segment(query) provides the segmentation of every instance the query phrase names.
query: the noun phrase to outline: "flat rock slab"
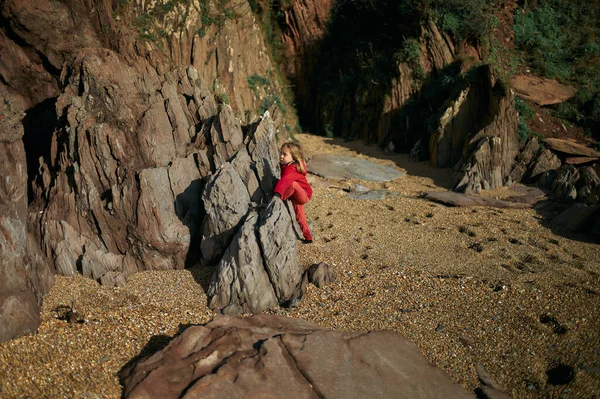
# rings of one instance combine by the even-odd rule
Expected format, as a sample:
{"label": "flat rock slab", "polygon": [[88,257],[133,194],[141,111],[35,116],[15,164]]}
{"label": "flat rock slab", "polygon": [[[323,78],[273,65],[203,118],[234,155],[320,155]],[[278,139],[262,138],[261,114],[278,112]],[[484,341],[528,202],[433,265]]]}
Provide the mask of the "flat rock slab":
{"label": "flat rock slab", "polygon": [[328,330],[303,320],[272,315],[260,315],[244,318],[220,316],[204,326],[192,326],[171,341],[167,347],[129,366],[119,374],[124,387],[123,398],[134,398],[290,398],[469,398],[474,397],[459,385],[454,383],[446,373],[429,362],[414,344],[400,334],[391,331],[347,332]]}
{"label": "flat rock slab", "polygon": [[362,200],[381,200],[385,199],[399,196],[399,193],[386,190],[370,190],[368,191],[356,191],[352,192],[352,191],[348,193],[348,197],[355,199]]}
{"label": "flat rock slab", "polygon": [[429,192],[424,195],[426,199],[449,206],[456,207],[471,207],[475,206],[505,208],[530,208],[532,205],[525,203],[517,203],[496,199],[475,197],[465,194],[447,191],[439,191],[437,192]]}
{"label": "flat rock slab", "polygon": [[574,141],[555,138],[548,138],[544,139],[544,143],[548,145],[548,147],[555,151],[561,152],[566,154],[573,155],[580,157],[595,158],[600,158],[600,153],[591,148],[579,143]]}
{"label": "flat rock slab", "polygon": [[383,165],[370,161],[350,156],[334,154],[317,154],[310,159],[307,166],[310,173],[323,177],[338,180],[358,180],[378,182],[383,182],[390,181],[405,175],[406,174],[393,166]]}
{"label": "flat rock slab", "polygon": [[511,78],[511,83],[517,95],[535,103],[540,106],[556,104],[563,102],[574,96],[577,90],[574,87],[563,85],[554,80],[527,75],[518,75]]}

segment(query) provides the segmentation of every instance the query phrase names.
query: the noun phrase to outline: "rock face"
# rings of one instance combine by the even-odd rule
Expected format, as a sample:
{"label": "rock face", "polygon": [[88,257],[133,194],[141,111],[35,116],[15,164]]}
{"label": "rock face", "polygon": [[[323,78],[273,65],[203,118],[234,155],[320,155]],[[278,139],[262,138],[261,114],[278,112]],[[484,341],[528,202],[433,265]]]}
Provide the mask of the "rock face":
{"label": "rock face", "polygon": [[514,106],[514,97],[511,91],[506,88],[494,77],[490,66],[479,67],[476,73],[476,79],[469,88],[461,93],[454,104],[445,112],[440,120],[439,128],[430,137],[430,152],[434,166],[441,167],[455,167],[455,182],[453,190],[468,193],[477,193],[484,189],[501,187],[507,182],[519,149],[517,130],[518,126],[518,115]]}
{"label": "rock face", "polygon": [[[64,3],[46,0],[31,2],[8,0],[0,4],[0,93],[5,100],[0,116],[1,175],[0,200],[0,249],[2,256],[0,290],[0,341],[37,328],[40,297],[52,286],[52,271],[67,275],[81,273],[108,285],[122,285],[130,273],[140,270],[181,268],[201,260],[202,223],[206,210],[200,199],[207,179],[233,157],[244,186],[250,187],[249,199],[256,203],[264,202],[277,172],[277,157],[269,149],[286,135],[285,125],[295,126],[295,116],[290,112],[261,31],[248,2],[176,2],[168,9],[157,3],[76,0]],[[268,107],[272,116],[256,122]],[[265,156],[274,156],[274,162],[265,162]]]}
{"label": "rock face", "polygon": [[53,284],[52,269],[41,254],[32,236],[27,233],[27,166],[22,138],[23,128],[21,123],[22,115],[27,103],[25,99],[0,84],[0,94],[4,100],[0,105],[0,170],[2,174],[0,181],[0,342],[35,331],[40,323],[39,313],[42,296],[48,292]]}
{"label": "rock face", "polygon": [[427,398],[467,398],[472,396],[460,386],[452,382],[446,373],[432,365],[409,340],[394,332],[342,332],[327,330],[306,321],[276,316],[260,315],[248,318],[219,317],[207,325],[190,327],[162,350],[132,365],[120,373],[125,398],[198,398],[279,397],[302,398],[388,398],[394,397]]}
{"label": "rock face", "polygon": [[279,198],[273,198],[270,202],[259,214],[253,211],[248,214],[228,247],[222,256],[207,292],[210,308],[229,315],[238,315],[246,313],[256,313],[281,305],[286,306],[302,298],[304,292],[303,269],[297,260],[296,247],[296,236],[289,211]]}

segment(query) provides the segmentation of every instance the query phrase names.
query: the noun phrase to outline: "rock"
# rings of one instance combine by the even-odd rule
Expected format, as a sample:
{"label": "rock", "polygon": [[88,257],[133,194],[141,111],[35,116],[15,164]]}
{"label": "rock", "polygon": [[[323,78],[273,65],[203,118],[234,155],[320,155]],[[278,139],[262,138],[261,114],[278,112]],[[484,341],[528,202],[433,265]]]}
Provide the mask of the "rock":
{"label": "rock", "polygon": [[527,208],[531,206],[526,203],[514,203],[496,199],[476,197],[465,194],[447,191],[440,191],[436,192],[426,192],[424,198],[434,202],[440,203],[447,206],[466,207],[478,206],[504,208]]}
{"label": "rock", "polygon": [[279,303],[283,306],[288,306],[292,305],[303,296],[304,292],[303,270],[297,259],[296,250],[296,235],[292,222],[295,217],[278,197],[274,197],[260,215],[257,228],[259,240],[262,251],[265,267]]}
{"label": "rock", "polygon": [[536,104],[539,106],[543,106],[561,103],[574,96],[577,91],[574,87],[563,85],[554,80],[528,75],[517,75],[511,78],[511,84],[518,96]]}
{"label": "rock", "polygon": [[[483,189],[498,188],[508,182],[519,148],[517,131],[518,127],[518,115],[514,106],[514,97],[513,92],[497,82],[490,66],[486,64],[477,70],[476,80],[464,95],[466,97],[445,123],[440,123],[445,127],[432,135],[430,141],[430,151],[433,157],[437,156],[438,162],[433,162],[439,166],[454,166],[454,181],[453,190],[466,193],[476,193]],[[456,102],[461,100],[463,93]]]}
{"label": "rock", "polygon": [[240,315],[246,313],[259,313],[265,309],[277,307],[278,301],[266,271],[255,231],[259,215],[255,212],[251,212],[247,215],[246,220],[223,255],[206,293],[209,300],[208,304],[211,309],[230,315]]}
{"label": "rock", "polygon": [[556,174],[554,180],[552,181],[551,188],[552,194],[557,198],[574,200],[577,196],[577,192],[575,185],[579,177],[579,172],[573,165],[564,165],[556,170]]}
{"label": "rock", "polygon": [[598,215],[600,209],[600,205],[591,206],[579,203],[575,203],[553,219],[552,219],[551,223],[565,228],[572,231],[579,231],[587,229],[592,222]]}
{"label": "rock", "polygon": [[238,174],[231,164],[227,162],[208,180],[202,198],[206,212],[201,231],[202,238],[201,245],[201,253],[204,263],[209,264],[219,260],[235,234],[238,226],[246,215],[249,209],[250,198],[246,187]]}
{"label": "rock", "polygon": [[540,147],[537,137],[533,137],[529,139],[523,148],[519,153],[517,157],[516,161],[510,173],[509,177],[510,183],[514,184],[521,182],[531,163]]}
{"label": "rock", "polygon": [[339,180],[360,180],[367,181],[384,182],[393,180],[403,176],[403,172],[394,167],[380,164],[363,159],[354,157],[335,154],[317,154],[310,159],[307,165],[309,172],[318,176]]}
{"label": "rock", "polygon": [[335,281],[336,278],[334,268],[330,265],[322,262],[317,264],[313,264],[307,271],[308,275],[308,281],[314,284],[317,288],[322,288],[326,286]]}
{"label": "rock", "polygon": [[370,190],[363,192],[349,192],[348,195],[349,198],[361,200],[383,200],[383,199],[396,197],[400,195],[400,193],[387,190]]}
{"label": "rock", "polygon": [[478,377],[480,381],[483,385],[475,390],[478,398],[493,399],[510,399],[511,397],[489,374],[481,364],[477,364],[475,367]]}
{"label": "rock", "polygon": [[541,174],[545,172],[557,169],[561,166],[561,162],[559,158],[551,151],[547,149],[543,149],[538,156],[531,166],[529,171],[527,174],[527,178],[531,180],[537,178]]}
{"label": "rock", "polygon": [[585,198],[585,203],[588,205],[595,205],[600,204],[600,186],[596,186],[595,189],[590,192]]}
{"label": "rock", "polygon": [[256,313],[282,305],[291,305],[303,297],[305,286],[302,276],[302,272],[297,260],[296,247],[296,235],[292,227],[292,216],[287,208],[279,198],[273,198],[269,204],[261,211],[260,215],[255,212],[250,212],[223,255],[212,278],[207,294],[210,308],[229,315],[240,315],[246,313]]}
{"label": "rock", "polygon": [[586,146],[574,141],[555,138],[547,138],[543,141],[549,148],[555,151],[564,153],[570,155],[580,156],[581,157],[600,158],[600,153]]}
{"label": "rock", "polygon": [[598,162],[599,158],[587,157],[568,157],[564,160],[566,164],[575,165],[581,165],[593,163]]}
{"label": "rock", "polygon": [[547,194],[547,192],[536,187],[522,186],[515,186],[510,188],[512,190],[521,193],[521,195],[507,197],[505,200],[510,202],[517,203],[523,203],[532,205],[545,198]]}
{"label": "rock", "polygon": [[0,82],[0,94],[4,100],[0,102],[0,272],[0,343],[16,337],[35,332],[40,324],[40,308],[43,295],[49,292],[54,282],[53,270],[37,246],[33,235],[27,232],[28,213],[27,176],[27,157],[22,139],[24,132],[21,122],[28,101]]}
{"label": "rock", "polygon": [[434,366],[421,354],[416,346],[398,333],[386,331],[360,332],[343,332],[327,330],[306,321],[271,315],[259,315],[247,318],[218,317],[204,326],[191,326],[163,349],[130,365],[120,373],[124,398],[179,398],[184,394],[189,398],[279,397],[300,398],[316,397],[337,398],[386,398],[399,397],[422,398],[467,398],[473,396],[452,381],[446,373]]}

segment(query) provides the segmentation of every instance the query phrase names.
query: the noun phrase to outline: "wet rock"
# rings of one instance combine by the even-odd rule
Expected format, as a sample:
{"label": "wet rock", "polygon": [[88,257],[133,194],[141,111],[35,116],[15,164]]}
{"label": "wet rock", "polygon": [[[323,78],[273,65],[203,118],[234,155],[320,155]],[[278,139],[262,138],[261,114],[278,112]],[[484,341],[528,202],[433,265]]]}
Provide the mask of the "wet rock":
{"label": "wet rock", "polygon": [[452,192],[438,191],[440,192],[429,192],[425,194],[424,198],[434,202],[441,203],[448,206],[467,207],[477,206],[503,208],[526,208],[531,206],[529,204],[521,203],[514,203],[497,199],[476,197],[465,194]]}
{"label": "wet rock", "polygon": [[317,154],[310,159],[307,165],[309,172],[322,177],[338,180],[358,180],[380,182],[390,181],[403,176],[403,172],[394,167],[380,164],[363,159],[349,156],[334,154]]}
{"label": "wet rock", "polygon": [[360,200],[381,200],[396,197],[400,195],[398,192],[394,192],[387,190],[370,190],[363,192],[349,192],[347,197]]}
{"label": "wet rock", "polygon": [[399,334],[386,331],[364,332],[342,332],[327,330],[306,321],[270,315],[258,315],[248,318],[218,317],[206,325],[190,327],[162,350],[131,365],[120,373],[124,398],[152,397],[168,399],[181,397],[184,393],[188,398],[253,397],[278,397],[305,398],[309,397],[370,398],[408,397],[413,398],[468,398],[472,395],[451,380],[446,373],[432,365],[411,342]]}

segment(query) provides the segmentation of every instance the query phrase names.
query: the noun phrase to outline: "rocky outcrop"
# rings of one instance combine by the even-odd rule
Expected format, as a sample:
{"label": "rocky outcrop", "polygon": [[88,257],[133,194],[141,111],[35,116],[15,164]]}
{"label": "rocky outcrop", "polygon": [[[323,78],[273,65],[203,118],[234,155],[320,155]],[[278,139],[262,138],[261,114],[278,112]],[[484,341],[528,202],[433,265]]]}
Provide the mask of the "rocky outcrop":
{"label": "rocky outcrop", "polygon": [[[138,270],[180,268],[200,261],[201,224],[206,210],[200,199],[207,178],[243,148],[235,167],[247,171],[242,177],[244,184],[255,185],[250,199],[257,203],[264,200],[269,180],[277,176],[277,169],[265,167],[264,150],[287,136],[286,126],[296,126],[294,113],[289,111],[275,67],[249,3],[205,2],[171,2],[167,8],[163,2],[72,1],[68,2],[7,0],[0,4],[0,91],[5,101],[0,115],[4,192],[0,205],[2,266],[0,322],[0,341],[36,328],[41,295],[52,285],[51,270],[67,275],[81,273],[107,285],[122,285],[129,274]],[[269,127],[255,121],[270,107]],[[261,130],[270,134],[266,143],[257,138]],[[28,180],[30,184],[28,210]]]}
{"label": "rocky outcrop", "polygon": [[399,397],[422,398],[467,398],[473,396],[451,380],[445,372],[433,366],[409,340],[394,332],[343,332],[327,330],[306,321],[270,315],[259,315],[248,318],[218,317],[207,325],[190,327],[162,350],[131,365],[120,373],[124,398],[178,398],[183,396],[191,398],[253,397],[328,398],[384,398]]}
{"label": "rocky outcrop", "polygon": [[323,38],[328,32],[329,20],[334,1],[329,0],[302,0],[287,2],[282,8],[283,17],[281,22],[282,36],[282,52],[287,60],[283,66],[285,74],[291,82],[296,82],[294,93],[296,100],[296,107],[300,113],[306,115],[313,112],[314,104],[314,94],[317,89],[318,73],[316,64],[320,56]]}
{"label": "rocky outcrop", "polygon": [[51,267],[41,255],[33,237],[27,233],[27,166],[23,141],[23,127],[21,121],[28,101],[4,86],[0,84],[0,95],[4,100],[0,105],[0,170],[2,174],[0,180],[0,342],[28,333],[36,331],[40,322],[39,314],[42,296],[50,290],[54,280]]}
{"label": "rocky outcrop", "polygon": [[518,125],[518,115],[515,109],[513,93],[494,77],[491,67],[486,65],[481,67],[473,73],[475,77],[470,86],[460,93],[453,104],[443,113],[436,131],[430,135],[429,150],[433,165],[437,167],[455,167],[455,179],[454,190],[467,193],[476,193],[482,190],[503,186],[508,180],[519,150],[517,131]]}
{"label": "rocky outcrop", "polygon": [[539,106],[544,106],[562,103],[575,95],[577,91],[575,87],[563,85],[554,80],[528,75],[515,75],[510,81],[513,88],[518,96],[536,104]]}
{"label": "rocky outcrop", "polygon": [[253,211],[248,214],[221,258],[207,292],[209,299],[209,307],[229,315],[240,315],[246,313],[258,313],[266,309],[290,305],[302,298],[306,283],[303,279],[303,269],[297,260],[296,247],[296,235],[293,226],[290,213],[279,198],[273,198],[267,206],[258,213]]}

